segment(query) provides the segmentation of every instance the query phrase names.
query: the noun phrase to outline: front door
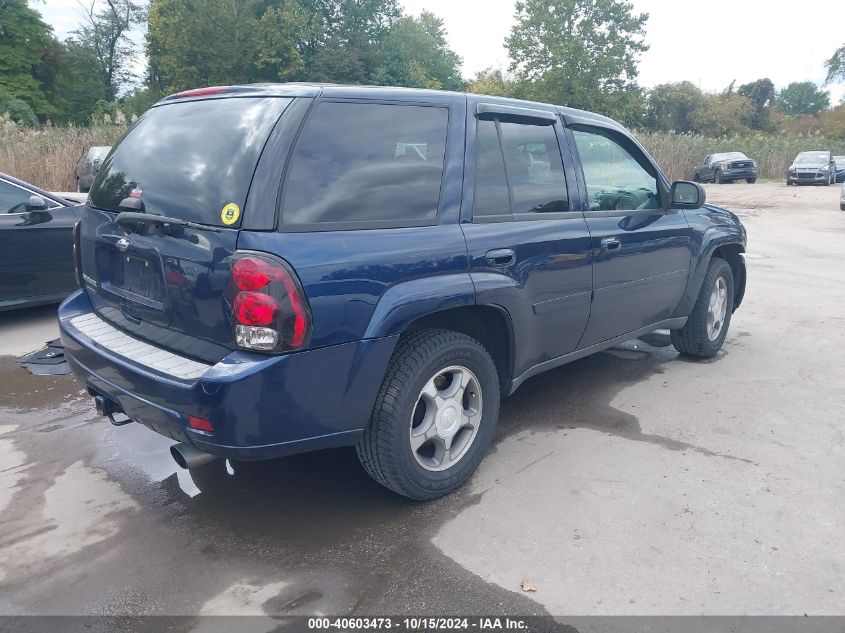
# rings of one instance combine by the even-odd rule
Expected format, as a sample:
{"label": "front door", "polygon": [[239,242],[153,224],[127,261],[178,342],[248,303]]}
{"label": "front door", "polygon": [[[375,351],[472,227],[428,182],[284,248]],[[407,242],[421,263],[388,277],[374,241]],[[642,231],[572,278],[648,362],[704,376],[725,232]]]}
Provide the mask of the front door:
{"label": "front door", "polygon": [[27,212],[26,205],[33,193],[12,183],[0,181],[0,235],[3,245],[0,249],[0,302],[72,292],[76,285],[74,268],[72,262],[72,228],[78,217],[70,207],[54,206],[44,211]]}
{"label": "front door", "polygon": [[[574,171],[569,160],[564,168],[559,144],[560,122],[551,110],[547,118],[531,118],[488,111],[476,121],[470,118],[469,126],[476,132],[475,154],[468,157],[468,165],[476,164],[474,181],[465,184],[465,190],[474,190],[472,222],[462,224],[469,251],[471,271],[479,303],[504,307],[513,322],[515,341],[514,375],[518,376],[535,365],[573,351],[581,337],[589,315],[591,288],[590,239],[582,213],[570,211],[570,190],[575,197],[577,188],[567,189],[567,171],[574,186]],[[472,180],[473,170],[468,167],[467,178]]]}
{"label": "front door", "polygon": [[577,125],[571,128],[583,175],[586,219],[590,232],[593,257],[593,302],[588,326],[579,347],[584,348],[655,324],[670,317],[679,303],[686,288],[692,253],[692,231],[681,211],[665,211],[656,168],[640,149],[620,132],[607,128]]}

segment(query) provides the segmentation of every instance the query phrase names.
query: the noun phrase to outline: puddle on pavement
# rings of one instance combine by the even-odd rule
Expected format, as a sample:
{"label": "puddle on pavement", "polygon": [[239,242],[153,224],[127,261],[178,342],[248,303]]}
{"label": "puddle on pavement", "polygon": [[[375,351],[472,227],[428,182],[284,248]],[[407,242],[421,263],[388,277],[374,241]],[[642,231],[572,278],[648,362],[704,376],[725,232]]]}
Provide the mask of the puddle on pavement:
{"label": "puddle on pavement", "polygon": [[[0,403],[0,424],[17,424],[21,427],[4,435],[28,456],[27,497],[33,499],[16,511],[14,497],[8,509],[23,533],[58,503],[44,498],[72,468],[85,469],[78,485],[94,490],[105,485],[115,506],[81,502],[92,518],[104,521],[97,548],[100,555],[92,558],[78,530],[67,532],[78,546],[65,548],[64,569],[80,568],[71,596],[57,598],[49,581],[34,590],[22,576],[15,584],[15,599],[91,611],[191,613],[203,606],[215,612],[237,603],[250,612],[307,613],[317,607],[338,613],[431,612],[434,604],[438,612],[543,613],[542,607],[521,594],[490,585],[441,553],[430,543],[440,526],[480,499],[466,488],[442,500],[420,505],[397,496],[372,481],[360,466],[353,448],[334,449],[265,462],[239,464],[220,459],[190,473],[177,467],[168,452],[171,441],[135,424],[116,429],[94,415],[92,404],[70,377],[31,376],[8,359],[0,359],[0,378],[9,388]],[[610,407],[609,402],[621,388],[662,371],[677,356],[665,333],[655,334],[536,377],[503,402],[499,429],[489,459],[495,459],[496,444],[515,432],[587,427],[680,451],[693,446],[643,435],[635,417]],[[31,473],[34,461],[54,462],[41,481]],[[163,566],[168,569],[165,587],[157,573]],[[70,517],[75,509],[61,505],[62,513]],[[166,588],[179,585],[178,597]],[[82,525],[66,517],[69,528]],[[63,523],[58,514],[51,521]]]}

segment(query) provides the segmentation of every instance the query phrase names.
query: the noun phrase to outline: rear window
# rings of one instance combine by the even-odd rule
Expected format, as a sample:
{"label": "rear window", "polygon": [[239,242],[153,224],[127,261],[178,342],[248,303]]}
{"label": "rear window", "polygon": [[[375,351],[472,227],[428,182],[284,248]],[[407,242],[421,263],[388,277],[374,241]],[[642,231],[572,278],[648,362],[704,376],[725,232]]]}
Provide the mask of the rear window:
{"label": "rear window", "polygon": [[442,178],[449,110],[441,107],[363,103],[323,102],[313,112],[301,134],[291,162],[285,188],[282,214],[285,225],[309,225],[327,223],[388,223],[396,221],[415,222],[436,219]]}
{"label": "rear window", "polygon": [[260,153],[275,123],[291,100],[284,98],[224,98],[171,104],[152,108],[136,123],[101,167],[89,195],[91,204],[102,209],[119,212],[121,201],[128,197],[141,198],[143,211],[149,214],[169,216],[209,225],[237,225],[240,221],[240,215]]}

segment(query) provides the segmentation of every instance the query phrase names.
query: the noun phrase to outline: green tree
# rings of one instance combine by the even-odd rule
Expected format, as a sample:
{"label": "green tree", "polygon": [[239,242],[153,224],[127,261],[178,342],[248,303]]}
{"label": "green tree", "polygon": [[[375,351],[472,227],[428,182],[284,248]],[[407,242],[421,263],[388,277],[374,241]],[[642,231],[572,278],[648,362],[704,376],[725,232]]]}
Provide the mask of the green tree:
{"label": "green tree", "polygon": [[26,104],[30,110],[40,117],[45,118],[53,114],[53,110],[37,77],[44,57],[52,43],[51,28],[44,23],[39,13],[28,7],[26,0],[0,0],[0,88],[7,97]]}
{"label": "green tree", "polygon": [[830,106],[829,92],[820,89],[812,82],[806,81],[804,82],[793,82],[779,92],[776,99],[776,105],[783,113],[791,115],[799,115],[804,114],[815,115]]}
{"label": "green tree", "polygon": [[754,113],[750,122],[752,128],[760,130],[767,130],[770,126],[769,117],[770,109],[774,101],[776,95],[775,86],[769,78],[764,78],[742,85],[738,88],[737,93],[747,98],[751,103],[754,109]]}
{"label": "green tree", "polygon": [[107,99],[104,83],[98,73],[92,73],[91,69],[97,67],[97,59],[90,46],[84,45],[73,39],[69,39],[60,45],[59,53],[55,60],[55,72],[50,97],[58,113],[57,120],[64,122],[73,122],[79,124],[87,124],[96,102]]}
{"label": "green tree", "polygon": [[476,76],[467,83],[466,90],[473,93],[514,98],[517,98],[519,93],[519,86],[515,80],[506,76],[501,69],[488,68],[477,73]]}
{"label": "green tree", "polygon": [[258,27],[252,10],[255,3],[251,0],[152,0],[148,12],[147,52],[149,61],[150,87],[163,92],[171,92],[195,87],[235,83],[245,83],[252,78],[248,72],[256,67],[255,35]]}
{"label": "green tree", "polygon": [[694,128],[691,119],[692,115],[700,106],[704,98],[700,89],[690,82],[684,82],[659,84],[648,92],[645,119],[645,123],[648,128],[654,130],[674,131],[684,133],[689,132]]}
{"label": "green tree", "polygon": [[447,46],[446,33],[442,19],[430,12],[424,10],[419,17],[405,16],[396,21],[386,34],[380,48],[380,62],[374,77],[375,83],[410,87],[458,90],[463,88],[463,81],[460,74],[461,58]]}
{"label": "green tree", "polygon": [[295,0],[285,0],[278,8],[268,7],[257,23],[257,67],[267,72],[267,79],[279,81],[295,78],[301,75],[305,65],[305,50],[312,35],[313,17]]}
{"label": "green tree", "polygon": [[649,48],[644,42],[645,26],[649,14],[634,14],[632,4],[623,0],[518,0],[516,4],[516,22],[506,42],[512,61],[511,70],[521,80],[526,82],[528,96],[541,100],[597,111],[613,116],[629,119],[637,115],[641,104],[641,92],[636,88],[637,56]]}
{"label": "green tree", "polygon": [[144,16],[141,6],[132,0],[104,0],[104,5],[101,9],[99,0],[89,0],[88,4],[84,5],[84,23],[74,32],[79,45],[88,47],[96,63],[94,67],[102,83],[106,99],[110,101],[115,100],[122,87],[132,78],[131,66],[135,52],[135,45],[128,36],[130,29],[136,24],[141,22]]}
{"label": "green tree", "polygon": [[753,113],[753,106],[747,98],[738,94],[708,94],[703,96],[700,103],[690,116],[691,130],[707,137],[721,137],[744,132],[749,129],[744,123],[749,120]]}
{"label": "green tree", "polygon": [[845,81],[845,43],[839,48],[837,49],[829,59],[825,61],[826,75],[825,83],[830,83],[838,81]]}

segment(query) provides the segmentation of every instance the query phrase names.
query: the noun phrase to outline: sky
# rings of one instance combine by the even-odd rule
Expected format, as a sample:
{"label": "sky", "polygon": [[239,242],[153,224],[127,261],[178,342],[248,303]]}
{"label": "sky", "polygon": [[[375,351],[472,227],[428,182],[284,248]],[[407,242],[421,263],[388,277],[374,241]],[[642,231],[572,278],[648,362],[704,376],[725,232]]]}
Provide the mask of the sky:
{"label": "sky", "polygon": [[[716,3],[717,10],[707,9],[701,0],[632,0],[635,11],[650,14],[646,27],[646,41],[651,49],[640,57],[639,82],[646,87],[666,82],[689,80],[705,91],[721,91],[735,79],[737,85],[768,76],[779,89],[793,81],[813,81],[820,84],[824,78],[823,62],[845,41],[845,1],[800,4],[783,0],[742,0]],[[407,12],[416,15],[425,8],[444,19],[450,45],[463,59],[463,75],[467,78],[488,67],[507,69],[508,57],[503,44],[513,24],[515,0],[400,0]],[[35,0],[31,5],[40,11],[59,37],[68,35],[81,20],[78,0]],[[828,86],[834,104],[845,98],[845,84]]]}

